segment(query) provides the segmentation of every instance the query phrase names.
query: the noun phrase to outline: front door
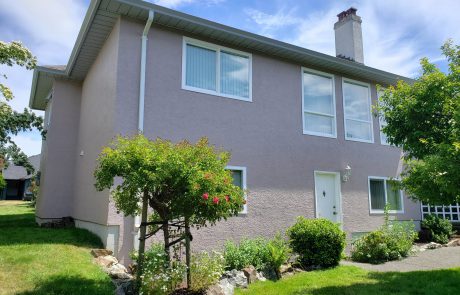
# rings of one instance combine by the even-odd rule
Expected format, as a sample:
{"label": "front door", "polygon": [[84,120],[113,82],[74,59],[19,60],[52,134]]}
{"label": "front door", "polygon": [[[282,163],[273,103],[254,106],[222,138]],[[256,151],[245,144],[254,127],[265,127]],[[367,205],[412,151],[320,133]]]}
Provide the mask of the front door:
{"label": "front door", "polygon": [[330,220],[334,222],[341,222],[340,191],[340,174],[333,172],[315,172],[315,188],[316,210],[316,218],[325,218]]}

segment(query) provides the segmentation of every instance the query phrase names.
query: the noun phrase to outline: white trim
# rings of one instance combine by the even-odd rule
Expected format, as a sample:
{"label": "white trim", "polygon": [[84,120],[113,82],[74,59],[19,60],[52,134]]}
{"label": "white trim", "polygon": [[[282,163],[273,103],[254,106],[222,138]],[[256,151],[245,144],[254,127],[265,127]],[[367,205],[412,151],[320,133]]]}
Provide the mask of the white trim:
{"label": "white trim", "polygon": [[[195,39],[184,36],[183,38],[182,55],[182,75],[181,89],[201,93],[222,97],[234,99],[248,102],[252,102],[252,54],[245,52],[218,45]],[[212,50],[216,52],[216,90],[209,90],[191,86],[186,85],[186,45],[188,44]],[[248,97],[243,97],[222,93],[220,91],[220,59],[221,51],[236,54],[248,58],[249,67],[248,71],[249,81]]]}
{"label": "white trim", "polygon": [[241,214],[246,214],[248,213],[247,206],[247,196],[246,192],[247,188],[247,168],[243,166],[235,166],[229,165],[225,167],[225,169],[230,170],[241,171],[242,173],[242,182],[243,190],[245,191],[244,198],[246,202],[246,204],[244,204],[243,209],[240,213]]}
{"label": "white trim", "polygon": [[[337,138],[337,125],[336,106],[335,83],[335,75],[319,71],[304,67],[301,67],[301,78],[302,92],[301,90],[302,95],[301,99],[302,111],[302,129],[304,135],[309,135],[325,137],[332,138]],[[333,115],[310,111],[305,111],[304,100],[304,73],[307,73],[320,76],[326,77],[331,79],[332,83],[333,110]],[[305,113],[317,115],[328,116],[333,118],[333,122],[334,132],[333,134],[318,132],[316,132],[305,130]]]}
{"label": "white trim", "polygon": [[[369,210],[370,214],[383,214],[385,210],[372,209],[371,200],[370,180],[384,180],[385,201],[385,206],[387,203],[387,189],[386,185],[387,181],[388,180],[392,179],[388,177],[374,176],[368,176],[368,192]],[[389,210],[388,212],[392,214],[403,214],[404,212],[404,200],[403,191],[399,190],[401,205],[401,210]],[[393,179],[397,181],[400,179]]]}
{"label": "white trim", "polygon": [[[367,143],[374,143],[374,136],[373,123],[372,108],[371,89],[371,85],[368,83],[363,82],[347,78],[343,77],[345,78],[342,78],[342,96],[343,114],[344,132],[345,140],[352,141]],[[354,84],[360,86],[362,86],[367,87],[368,91],[369,113],[370,117],[370,121],[358,120],[360,119],[353,119],[347,118],[345,108],[345,104],[344,85],[345,83]],[[346,120],[350,120],[358,122],[368,123],[370,122],[371,138],[370,140],[367,140],[355,138],[351,138],[347,136],[347,125]]]}
{"label": "white trim", "polygon": [[341,183],[341,179],[340,172],[336,172],[324,171],[314,170],[314,185],[315,207],[315,218],[319,218],[318,213],[317,187],[317,183],[316,178],[318,174],[334,175],[335,177],[336,200],[336,205],[337,203],[338,208],[336,208],[336,212],[338,213],[338,223],[340,223],[340,227],[343,228],[343,221],[342,202]]}

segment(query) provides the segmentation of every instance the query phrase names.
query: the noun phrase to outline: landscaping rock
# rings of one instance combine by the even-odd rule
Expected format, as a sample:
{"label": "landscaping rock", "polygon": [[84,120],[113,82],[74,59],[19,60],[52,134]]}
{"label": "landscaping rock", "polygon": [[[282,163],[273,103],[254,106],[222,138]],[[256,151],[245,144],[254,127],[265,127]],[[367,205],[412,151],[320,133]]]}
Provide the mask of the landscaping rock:
{"label": "landscaping rock", "polygon": [[282,274],[290,272],[293,272],[293,268],[291,264],[289,263],[287,264],[283,264],[280,268],[280,273]]}
{"label": "landscaping rock", "polygon": [[229,279],[222,279],[219,283],[214,285],[209,288],[208,289],[205,294],[208,295],[233,295],[234,293],[234,286],[227,280]]}
{"label": "landscaping rock", "polygon": [[96,258],[100,256],[104,256],[113,255],[113,251],[106,249],[91,249],[91,254]]}
{"label": "landscaping rock", "polygon": [[424,247],[427,249],[438,249],[442,247],[442,245],[438,243],[432,242],[431,242]]}
{"label": "landscaping rock", "polygon": [[133,279],[133,277],[131,274],[127,273],[127,269],[122,264],[116,263],[118,264],[113,264],[111,267],[107,268],[105,268],[106,272],[113,278],[115,279],[128,280]]}
{"label": "landscaping rock", "polygon": [[118,264],[118,260],[113,256],[109,255],[106,256],[101,256],[94,258],[95,263],[99,265],[104,267],[109,268],[114,264]]}
{"label": "landscaping rock", "polygon": [[257,272],[257,279],[260,281],[265,281],[267,280],[264,275],[263,272]]}
{"label": "landscaping rock", "polygon": [[254,283],[254,282],[258,281],[257,272],[256,268],[252,265],[247,267],[242,269],[242,270],[248,281],[248,284]]}
{"label": "landscaping rock", "polygon": [[230,271],[226,271],[223,275],[222,279],[227,279],[229,283],[235,287],[246,288],[247,288],[248,284],[248,280],[245,275],[243,271],[239,271],[235,269],[234,269]]}
{"label": "landscaping rock", "polygon": [[454,239],[450,241],[445,245],[448,247],[453,247],[460,246],[460,239]]}

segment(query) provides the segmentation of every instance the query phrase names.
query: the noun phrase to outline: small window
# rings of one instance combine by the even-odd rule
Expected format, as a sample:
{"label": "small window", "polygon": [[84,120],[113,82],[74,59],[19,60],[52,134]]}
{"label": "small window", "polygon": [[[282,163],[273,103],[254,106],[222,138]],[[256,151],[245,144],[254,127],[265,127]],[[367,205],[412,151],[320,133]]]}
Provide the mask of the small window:
{"label": "small window", "polygon": [[335,105],[334,84],[333,75],[304,69],[302,78],[303,88],[303,133],[305,134],[329,137],[336,137],[336,116]]}
{"label": "small window", "polygon": [[45,129],[47,129],[49,128],[51,123],[52,109],[52,100],[51,97],[48,101],[45,114],[46,120],[46,124]]}
{"label": "small window", "polygon": [[368,84],[344,79],[343,86],[343,99],[344,109],[345,131],[345,139],[348,140],[372,143],[373,141],[373,137],[371,107],[370,88]]}
{"label": "small window", "polygon": [[[246,167],[234,166],[227,166],[226,168],[231,171],[233,179],[233,183],[235,186],[239,186],[242,190],[246,191]],[[246,214],[247,212],[247,203],[243,206],[241,213]],[[244,197],[247,202],[247,199],[246,193]]]}
{"label": "small window", "polygon": [[369,180],[369,186],[370,208],[371,213],[383,213],[386,204],[389,204],[391,213],[403,213],[403,205],[402,192],[395,186],[394,181],[395,180],[391,181],[387,178],[370,177]]}
{"label": "small window", "polygon": [[188,90],[248,101],[252,101],[251,94],[251,55],[246,53],[204,42],[188,38],[184,38],[183,83],[182,88]]}

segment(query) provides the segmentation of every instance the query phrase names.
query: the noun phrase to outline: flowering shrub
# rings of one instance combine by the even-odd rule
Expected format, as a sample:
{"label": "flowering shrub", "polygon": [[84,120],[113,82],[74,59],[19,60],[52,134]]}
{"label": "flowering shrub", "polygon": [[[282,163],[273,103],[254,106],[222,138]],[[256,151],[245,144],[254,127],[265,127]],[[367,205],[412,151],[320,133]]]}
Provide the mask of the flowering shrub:
{"label": "flowering shrub", "polygon": [[145,252],[144,268],[144,272],[142,276],[142,284],[140,288],[141,294],[169,294],[173,291],[183,282],[186,271],[186,267],[181,261],[173,261],[169,266],[163,244],[153,244],[149,250]]}
{"label": "flowering shrub", "polygon": [[191,272],[192,282],[191,286],[191,290],[195,291],[199,291],[204,290],[213,285],[217,283],[222,275],[225,269],[225,260],[222,254],[217,252],[202,252],[194,255],[192,257],[190,268]]}
{"label": "flowering shrub", "polygon": [[318,266],[328,267],[337,265],[341,258],[345,245],[345,233],[340,229],[338,224],[332,222],[326,219],[309,219],[302,217],[298,217],[296,223],[288,229],[287,233],[290,239],[290,244],[292,248],[299,256],[299,261],[303,267]]}

